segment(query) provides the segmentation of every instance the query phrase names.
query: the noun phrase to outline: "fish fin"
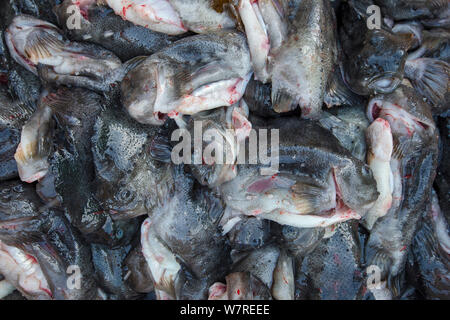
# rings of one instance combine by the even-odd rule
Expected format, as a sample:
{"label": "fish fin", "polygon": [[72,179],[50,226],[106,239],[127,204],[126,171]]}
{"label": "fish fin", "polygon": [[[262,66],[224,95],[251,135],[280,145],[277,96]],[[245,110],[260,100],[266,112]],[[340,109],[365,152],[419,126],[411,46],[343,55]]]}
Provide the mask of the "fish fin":
{"label": "fish fin", "polygon": [[[448,0],[432,0],[427,2],[428,7],[433,11],[438,11],[442,10],[443,9],[447,9],[449,6]],[[438,13],[440,12],[436,12]]]}
{"label": "fish fin", "polygon": [[325,93],[324,101],[328,108],[333,106],[350,105],[348,106],[360,105],[362,102],[362,97],[361,97],[350,90],[345,84],[342,78],[341,73],[339,68],[336,68],[329,82],[326,94]]}
{"label": "fish fin", "polygon": [[24,124],[31,116],[35,112],[36,108],[28,104],[17,103],[16,102],[12,108],[0,108],[0,123],[4,124],[15,123]]}
{"label": "fish fin", "polygon": [[[393,149],[391,158],[399,160],[403,159],[407,153],[411,153],[412,143],[410,139],[404,139],[400,140],[396,137],[393,137]],[[415,143],[414,148],[412,152],[416,152],[420,150],[421,146],[421,144],[417,143]]]}
{"label": "fish fin", "polygon": [[60,52],[64,50],[64,42],[55,36],[47,32],[43,33],[39,32],[32,32],[29,36],[26,44],[24,48],[24,52],[29,59],[33,61],[38,61],[41,59],[52,57],[53,54],[52,51]]}
{"label": "fish fin", "polygon": [[402,289],[404,281],[404,272],[401,272],[395,276],[389,275],[387,281],[387,286],[389,289],[394,299],[400,296],[402,292]]}
{"label": "fish fin", "polygon": [[138,66],[141,63],[149,57],[146,56],[138,56],[126,61],[123,65],[123,69],[124,67],[125,75],[127,73]]}
{"label": "fish fin", "polygon": [[375,249],[377,250],[372,258],[368,263],[369,267],[371,265],[377,266],[380,270],[380,280],[382,281],[386,279],[388,277],[392,263],[392,261],[390,257],[381,249]]}
{"label": "fish fin", "polygon": [[[230,72],[230,68],[220,61],[214,60],[204,65],[192,72],[187,75],[184,75],[188,81],[191,81],[192,87],[197,90],[200,87],[205,85],[210,84],[223,80],[224,71],[226,72]],[[234,77],[233,73],[230,77]]]}
{"label": "fish fin", "polygon": [[282,88],[277,88],[273,82],[272,87],[272,102],[273,108],[275,112],[280,113],[288,112],[295,109],[297,107],[298,103],[297,99],[296,99],[289,93],[284,89]]}
{"label": "fish fin", "polygon": [[320,202],[319,200],[324,191],[323,188],[307,183],[301,183],[297,182],[289,188],[294,192],[294,195],[296,207],[302,214],[312,213],[318,210],[320,211]]}
{"label": "fish fin", "polygon": [[411,82],[414,88],[415,88],[423,95],[435,105],[439,105],[444,99],[445,95],[449,90],[450,64],[442,60],[430,58],[420,58],[412,60],[408,60],[405,65],[405,75]]}
{"label": "fish fin", "polygon": [[161,135],[157,135],[152,139],[150,143],[149,150],[150,157],[158,161],[160,161],[166,163],[170,163],[171,161],[171,154],[172,148],[169,141],[168,137]]}

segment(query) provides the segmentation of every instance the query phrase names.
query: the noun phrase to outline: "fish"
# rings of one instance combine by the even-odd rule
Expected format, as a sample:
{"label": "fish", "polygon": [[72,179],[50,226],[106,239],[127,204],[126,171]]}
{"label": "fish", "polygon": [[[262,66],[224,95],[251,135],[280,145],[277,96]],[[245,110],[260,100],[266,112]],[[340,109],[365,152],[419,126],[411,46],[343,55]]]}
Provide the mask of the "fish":
{"label": "fish", "polygon": [[97,5],[95,0],[79,1],[65,0],[54,7],[54,11],[57,17],[59,26],[61,26],[66,36],[73,41],[93,43],[99,45],[112,52],[123,61],[127,61],[138,56],[148,56],[179,40],[180,36],[172,36],[154,31],[142,26],[136,25],[129,21],[125,20],[118,16],[109,8],[105,6]]}
{"label": "fish", "polygon": [[0,173],[0,181],[18,178],[19,176],[16,162],[14,158],[14,154],[20,141],[22,127],[31,116],[35,110],[31,107],[12,98],[4,86],[1,86],[0,91]]}
{"label": "fish", "polygon": [[132,118],[141,123],[146,124],[159,125],[163,124],[168,116],[175,119],[183,126],[182,115],[190,115],[203,111],[225,106],[230,106],[238,102],[242,97],[252,72],[249,53],[245,38],[242,34],[234,31],[220,31],[183,38],[149,57],[132,70],[128,72],[121,84],[122,104]]}
{"label": "fish", "polygon": [[216,282],[224,277],[231,263],[230,248],[220,231],[219,223],[224,211],[224,206],[221,199],[211,191],[204,187],[194,185],[195,180],[189,173],[185,173],[183,166],[175,166],[172,171],[174,178],[177,182],[175,190],[162,205],[154,210],[151,216],[144,221],[141,228],[141,243],[144,255],[150,268],[155,284],[155,288],[176,299],[206,299],[209,287]]}
{"label": "fish", "polygon": [[33,256],[16,247],[7,245],[0,240],[0,269],[5,278],[28,299],[32,299],[47,300],[51,299],[51,292],[47,281],[41,268]]}
{"label": "fish", "polygon": [[421,214],[427,205],[427,200],[431,193],[431,189],[437,167],[438,145],[438,136],[429,105],[409,86],[402,85],[390,94],[381,94],[376,96],[368,103],[367,114],[370,122],[379,117],[389,122],[393,138],[393,153],[390,163],[393,179],[393,200],[390,210],[374,224],[365,248],[367,264],[377,266],[380,270],[381,281],[387,281],[387,289],[394,298],[400,296],[404,282],[404,273],[407,254],[418,226]]}
{"label": "fish", "polygon": [[302,0],[295,13],[295,17],[289,26],[287,38],[280,47],[272,51],[271,73],[272,87],[272,102],[274,110],[278,112],[286,112],[294,109],[299,105],[302,111],[301,118],[316,119],[320,116],[322,106],[327,88],[336,65],[338,53],[337,46],[337,35],[335,31],[335,21],[334,12],[329,1]]}
{"label": "fish", "polygon": [[[236,175],[236,164],[240,151],[242,145],[251,132],[252,125],[248,119],[249,112],[248,107],[243,98],[240,102],[230,107],[219,108],[198,113],[192,116],[187,122],[186,129],[189,133],[190,137],[194,137],[190,144],[192,152],[192,157],[189,164],[193,174],[199,182],[203,185],[213,188],[233,179]],[[197,134],[202,134],[201,141],[201,146],[197,143]],[[173,152],[180,151],[174,147]]]}
{"label": "fish", "polygon": [[[376,184],[371,171],[363,162],[355,158],[341,146],[331,133],[316,123],[291,117],[270,120],[264,125],[255,129],[268,128],[278,130],[279,140],[279,149],[276,155],[272,154],[274,150],[267,152],[267,157],[279,156],[279,169],[266,168],[259,158],[254,165],[248,162],[238,165],[238,174],[236,178],[220,186],[220,193],[228,206],[242,214],[271,220],[283,225],[289,225],[301,228],[324,227],[351,219],[359,219],[371,207],[378,196]],[[264,168],[268,171],[261,173],[260,168]],[[359,190],[356,198],[353,190]]]}
{"label": "fish", "polygon": [[166,127],[142,125],[131,119],[125,111],[117,105],[115,109],[105,109],[94,120],[91,151],[92,150],[95,173],[94,186],[95,194],[105,210],[116,220],[128,220],[143,215],[149,214],[158,206],[162,204],[167,194],[171,192],[175,184],[170,173],[169,163],[171,158],[171,147],[168,138],[170,130]]}
{"label": "fish", "polygon": [[137,25],[143,26],[155,31],[171,35],[177,35],[185,33],[189,30],[198,33],[206,33],[223,29],[232,29],[235,25],[234,21],[228,16],[227,12],[217,12],[211,5],[210,1],[204,0],[160,0],[129,1],[105,0],[106,4],[113,9],[116,14],[127,20],[132,22]]}
{"label": "fish", "polygon": [[368,102],[364,100],[359,104],[351,106],[344,106],[337,108],[333,108],[327,111],[323,112],[321,117],[318,121],[321,126],[331,132],[339,141],[341,145],[349,151],[356,158],[362,161],[366,160],[367,147],[365,133],[369,125],[365,112],[365,107]]}
{"label": "fish", "polygon": [[450,288],[450,263],[449,258],[450,246],[449,227],[447,221],[444,217],[439,204],[439,200],[435,192],[433,191],[430,199],[431,205],[428,210],[424,211],[422,225],[417,232],[414,238],[411,246],[412,258],[412,265],[410,265],[412,275],[417,281],[418,290],[423,294],[426,299],[447,299]]}
{"label": "fish", "polygon": [[270,53],[280,47],[287,38],[288,32],[288,24],[284,13],[282,9],[282,5],[278,1],[268,0],[260,1],[240,0],[236,9],[243,24],[247,38],[251,54],[252,63],[255,74],[255,78],[263,83],[267,83],[271,79],[270,68]]}
{"label": "fish", "polygon": [[392,185],[393,185],[391,168],[390,163],[393,150],[393,139],[391,129],[388,121],[382,118],[376,118],[368,128],[366,132],[369,148],[369,152],[367,156],[367,163],[371,168],[377,183],[377,189],[379,193],[379,196],[375,204],[369,210],[364,219],[364,225],[370,230],[378,218],[387,214],[392,204]]}
{"label": "fish", "polygon": [[355,223],[350,221],[337,225],[335,234],[329,238],[322,240],[314,250],[303,258],[301,263],[296,264],[295,277],[295,300],[356,300],[361,298],[362,289],[364,286],[364,272],[361,261],[361,252],[359,240]]}
{"label": "fish", "polygon": [[119,58],[107,50],[95,45],[68,41],[62,36],[62,31],[51,23],[26,15],[18,15],[13,20],[6,31],[5,40],[11,55],[20,65],[41,78],[45,82],[66,85],[79,86],[102,92],[110,90],[114,87],[116,81],[121,81],[127,70],[123,66]]}
{"label": "fish", "polygon": [[209,289],[209,293],[208,300],[271,300],[270,290],[256,277],[249,272],[236,272],[228,274],[225,278],[226,284],[219,282],[214,283]]}
{"label": "fish", "polygon": [[445,0],[428,1],[422,0],[416,0],[412,1],[404,0],[400,1],[386,0],[375,0],[374,2],[381,7],[381,11],[384,16],[389,16],[396,20],[405,20],[433,18],[439,11],[444,10],[448,7],[448,2]]}
{"label": "fish", "polygon": [[122,246],[113,250],[107,246],[93,243],[91,245],[92,259],[98,281],[97,282],[102,289],[103,293],[107,296],[107,300],[134,300],[142,296],[136,292],[131,288],[128,285],[125,278],[126,275],[122,267],[125,259],[131,250],[131,245]]}
{"label": "fish", "polygon": [[142,246],[138,242],[129,252],[126,257],[122,265],[123,273],[123,280],[127,286],[136,292],[141,293],[148,293],[154,291],[153,279],[145,258],[142,251]]}

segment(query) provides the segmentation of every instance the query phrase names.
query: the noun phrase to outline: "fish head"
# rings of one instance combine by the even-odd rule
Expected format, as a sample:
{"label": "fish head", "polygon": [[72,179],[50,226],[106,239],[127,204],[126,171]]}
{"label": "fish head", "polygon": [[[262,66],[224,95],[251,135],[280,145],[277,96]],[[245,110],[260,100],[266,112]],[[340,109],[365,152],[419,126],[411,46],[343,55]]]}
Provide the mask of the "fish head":
{"label": "fish head", "polygon": [[[209,111],[199,113],[193,116],[188,125],[188,129],[193,140],[192,146],[193,150],[191,170],[193,174],[200,183],[207,186],[214,187],[231,180],[236,176],[237,172],[236,163],[239,151],[239,146],[250,135],[251,125],[247,118],[248,114],[248,108],[242,99],[240,104],[227,108],[220,108]],[[197,138],[201,139],[202,149],[197,151],[195,141]],[[198,137],[199,133],[203,136]]]}
{"label": "fish head", "polygon": [[332,168],[332,173],[334,181],[335,181],[337,197],[341,199],[345,205],[359,213],[365,213],[366,210],[370,208],[377,199],[379,195],[376,182],[369,167],[361,161],[356,159],[348,159],[343,165]]}
{"label": "fish head", "polygon": [[401,136],[411,138],[416,134],[422,137],[428,136],[429,137],[433,136],[436,130],[436,126],[433,119],[430,107],[418,94],[414,89],[403,84],[392,93],[388,94],[381,94],[377,95],[370,100],[367,107],[367,117],[371,122],[380,117],[388,121],[391,127],[393,135],[398,137]]}
{"label": "fish head", "polygon": [[155,106],[158,95],[159,74],[157,64],[149,61],[145,61],[129,72],[124,78],[121,85],[122,99],[122,104],[132,118],[143,124],[162,125],[168,117],[164,114],[155,109]]}
{"label": "fish head", "polygon": [[412,39],[411,35],[393,35],[386,31],[382,30],[374,30],[368,32],[360,48],[351,54],[344,66],[346,71],[345,79],[347,83],[354,92],[361,95],[367,95],[373,92],[389,93],[395,90],[402,81],[407,54],[407,49],[410,47]]}
{"label": "fish head", "polygon": [[28,15],[17,15],[7,29],[5,35],[6,43],[13,58],[23,66],[33,73],[37,73],[36,67],[40,60],[51,57],[52,53],[50,48],[43,44],[48,44],[52,43],[55,47],[54,49],[58,50],[58,41],[61,41],[62,37],[59,30],[55,25]]}

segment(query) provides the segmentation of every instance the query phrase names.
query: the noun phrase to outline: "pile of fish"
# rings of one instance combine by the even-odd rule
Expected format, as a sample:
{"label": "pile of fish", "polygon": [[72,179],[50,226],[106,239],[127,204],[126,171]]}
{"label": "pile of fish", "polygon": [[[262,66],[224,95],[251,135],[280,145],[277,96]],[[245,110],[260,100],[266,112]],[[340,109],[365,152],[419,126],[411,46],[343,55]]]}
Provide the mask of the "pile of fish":
{"label": "pile of fish", "polygon": [[[0,13],[0,299],[281,299],[450,299],[450,191],[449,142],[450,8],[448,0],[102,0],[1,0]],[[202,134],[211,129],[222,139],[214,139],[214,155],[205,151],[212,146]],[[266,153],[255,149],[256,135],[261,149],[262,134],[267,134]],[[179,141],[194,137],[181,150]],[[221,153],[228,158],[225,163],[215,159]],[[240,154],[249,155],[248,161],[240,161]]]}

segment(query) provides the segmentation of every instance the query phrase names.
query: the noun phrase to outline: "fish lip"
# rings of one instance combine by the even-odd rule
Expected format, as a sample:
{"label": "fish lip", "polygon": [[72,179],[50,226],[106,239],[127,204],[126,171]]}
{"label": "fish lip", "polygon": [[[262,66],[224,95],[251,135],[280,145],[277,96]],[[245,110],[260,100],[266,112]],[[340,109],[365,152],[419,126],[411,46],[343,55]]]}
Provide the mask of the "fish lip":
{"label": "fish lip", "polygon": [[134,209],[110,208],[109,207],[107,211],[113,220],[124,220],[137,217],[139,216],[148,214],[148,211],[143,207],[139,209],[136,208]]}
{"label": "fish lip", "polygon": [[[394,91],[400,84],[402,80],[398,77],[396,73],[392,72],[385,72],[384,74],[375,76],[368,80],[368,88],[381,93],[390,93]],[[390,82],[388,86],[377,86],[377,83],[384,80],[389,80]]]}

